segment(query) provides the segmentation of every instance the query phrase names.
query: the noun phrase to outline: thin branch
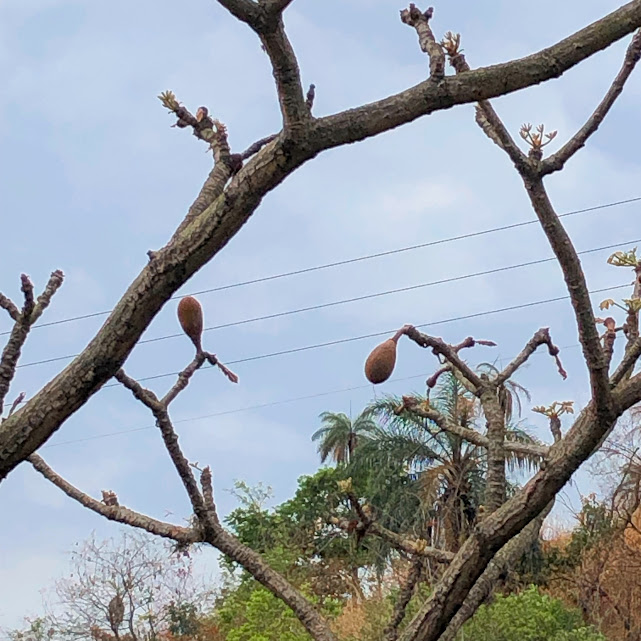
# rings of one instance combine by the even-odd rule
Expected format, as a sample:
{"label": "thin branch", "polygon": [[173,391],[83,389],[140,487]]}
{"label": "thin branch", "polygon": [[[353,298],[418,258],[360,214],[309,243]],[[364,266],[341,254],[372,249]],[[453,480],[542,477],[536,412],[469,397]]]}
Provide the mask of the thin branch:
{"label": "thin branch", "polygon": [[[450,563],[454,557],[453,553],[428,546],[426,541],[421,539],[413,540],[400,535],[382,526],[375,521],[367,518],[366,523],[359,522],[361,529],[365,530],[367,534],[375,535],[385,540],[397,549],[404,552],[409,555],[424,558],[429,558],[441,563]],[[328,520],[329,523],[347,532],[354,532],[355,526],[353,522],[343,517],[330,516]]]}
{"label": "thin branch", "polygon": [[209,466],[206,466],[202,471],[200,480],[201,482],[202,493],[209,519],[210,519],[215,526],[219,526],[220,523],[214,499],[213,482],[211,470]]}
{"label": "thin branch", "polygon": [[216,367],[233,383],[238,383],[239,378],[235,373],[218,360],[218,359],[215,355],[208,352],[203,352],[203,354],[206,359],[211,365]]}
{"label": "thin branch", "polygon": [[625,355],[617,368],[610,378],[610,384],[613,388],[620,383],[626,377],[630,376],[637,362],[641,356],[641,338],[637,338],[626,347]]}
{"label": "thin branch", "polygon": [[116,372],[114,377],[125,387],[132,392],[133,396],[154,412],[163,409],[163,405],[152,391],[145,388],[134,379],[128,376],[122,368]]}
{"label": "thin branch", "polygon": [[305,99],[306,105],[307,107],[311,114],[311,112],[313,107],[315,96],[315,86],[314,84],[310,84],[308,91],[306,95],[306,101]]}
{"label": "thin branch", "polygon": [[463,375],[474,387],[479,388],[483,385],[480,378],[458,355],[458,351],[465,347],[472,347],[476,344],[493,345],[490,341],[475,341],[471,336],[457,346],[452,346],[445,343],[442,339],[423,334],[411,325],[407,325],[399,331],[415,342],[420,346],[426,348],[431,348],[434,353],[443,357],[454,367],[460,371]]}
{"label": "thin branch", "polygon": [[51,273],[49,280],[43,292],[37,298],[35,306],[31,315],[31,323],[33,326],[47,308],[55,294],[62,285],[64,280],[64,273],[60,270],[56,270]]}
{"label": "thin branch", "polygon": [[627,49],[622,67],[599,105],[583,126],[559,151],[542,161],[539,171],[540,175],[544,176],[561,169],[570,158],[585,145],[590,136],[595,133],[622,91],[627,80],[641,57],[641,32],[637,31],[633,37]]}
{"label": "thin branch", "polygon": [[562,365],[559,356],[559,348],[554,345],[549,332],[549,328],[540,328],[528,342],[516,358],[507,365],[503,371],[498,374],[494,381],[497,386],[502,385],[511,378],[514,373],[521,367],[536,350],[540,345],[548,345],[548,352],[555,360],[559,373],[563,379],[567,379],[567,374]]}
{"label": "thin branch", "polygon": [[[489,101],[481,99],[476,108],[476,122],[488,137],[508,154],[510,158],[519,171],[528,171],[531,167],[528,158],[518,147]],[[449,59],[451,65],[455,70],[457,74],[468,73],[471,69],[464,55],[460,49],[460,34],[455,34],[448,32],[443,40],[442,45]]]}
{"label": "thin branch", "polygon": [[[169,455],[190,499],[195,514],[204,528],[208,528],[207,509],[190,465],[179,445],[178,438],[168,413],[166,404],[158,400],[154,393],[144,388],[136,381],[130,377],[121,369],[116,374],[116,379],[132,392],[135,398],[140,401],[152,411]],[[191,375],[204,360],[197,357],[184,372],[191,372],[186,378],[186,382]],[[174,387],[181,385],[181,378]],[[187,386],[185,381],[183,388]]]}
{"label": "thin branch", "polygon": [[7,297],[0,292],[0,308],[5,309],[12,319],[17,322],[19,319],[20,312],[17,306]]}
{"label": "thin branch", "polygon": [[398,633],[399,627],[405,617],[407,607],[413,595],[416,586],[421,576],[423,567],[421,559],[416,559],[412,564],[409,573],[400,590],[395,603],[392,615],[388,624],[383,631],[383,637],[384,641],[396,641],[398,637]]}
{"label": "thin branch", "polygon": [[36,470],[70,497],[85,507],[103,516],[107,519],[142,529],[152,534],[173,540],[179,543],[190,544],[201,540],[197,531],[191,528],[186,528],[160,521],[134,511],[122,506],[108,505],[82,492],[51,469],[39,455],[34,454],[27,458]]}
{"label": "thin branch", "polygon": [[251,145],[244,151],[240,155],[242,160],[246,160],[258,152],[266,145],[274,141],[278,136],[278,134],[272,134],[261,139],[255,142]]}
{"label": "thin branch", "polygon": [[194,374],[204,363],[206,359],[205,353],[201,351],[202,352],[197,353],[192,362],[184,369],[179,373],[177,381],[167,393],[160,401],[163,407],[167,408],[169,405],[177,396],[181,392],[187,387],[191,378]]}
{"label": "thin branch", "polygon": [[32,282],[27,275],[21,274],[21,289],[24,299],[22,309],[18,310],[14,303],[4,296],[0,297],[0,303],[12,317],[16,317],[15,322],[6,345],[0,358],[0,414],[2,414],[5,399],[9,391],[23,347],[27,339],[30,330],[34,323],[48,305],[52,297],[63,282],[63,274],[59,270],[52,273],[46,288],[38,298],[37,305],[34,296],[34,290]]}
{"label": "thin branch", "polygon": [[616,323],[613,317],[609,317],[604,320],[604,324],[606,329],[603,336],[603,353],[609,368],[610,367],[614,352],[614,346],[616,339]]}
{"label": "thin branch", "polygon": [[436,40],[429,23],[434,11],[432,7],[428,8],[425,12],[420,11],[414,3],[410,3],[409,8],[405,9],[400,12],[402,22],[414,28],[418,34],[419,42],[422,51],[428,55],[430,66],[430,79],[438,81],[444,77],[445,57],[442,47]]}

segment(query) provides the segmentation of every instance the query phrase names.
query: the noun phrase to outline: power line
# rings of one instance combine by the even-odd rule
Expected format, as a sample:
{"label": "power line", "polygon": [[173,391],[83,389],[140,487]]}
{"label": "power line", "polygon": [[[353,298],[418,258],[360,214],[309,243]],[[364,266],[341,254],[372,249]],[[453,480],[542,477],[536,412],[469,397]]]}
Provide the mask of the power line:
{"label": "power line", "polygon": [[[187,418],[172,420],[173,424],[189,423],[207,419],[255,410],[268,408],[337,394],[371,388],[372,384],[364,384],[301,396],[228,410]],[[121,430],[45,445],[41,449],[57,447],[116,436],[144,431],[157,428],[155,424]],[[425,372],[411,376],[391,378],[389,382],[399,382],[413,380],[426,377]],[[571,349],[581,346],[577,343],[559,348],[563,350]],[[536,352],[532,355],[540,355],[544,352]]]}
{"label": "power line", "polygon": [[[259,355],[247,357],[226,362],[227,365],[231,365],[249,362],[322,348],[393,334],[398,328],[389,330],[315,344]],[[568,295],[521,304],[459,316],[414,326],[420,328],[437,326],[463,320],[523,309],[570,299]],[[176,376],[181,373],[177,371],[140,378],[136,379],[141,382],[160,379],[171,376]],[[629,283],[621,285],[591,290],[590,294],[602,293],[630,287]],[[103,385],[103,389],[120,386],[118,383]],[[211,369],[211,366],[207,366],[198,371]]]}
{"label": "power line", "polygon": [[[204,331],[212,331],[262,321],[275,319],[306,312],[319,310],[355,302],[372,299],[393,294],[411,291],[437,285],[465,280],[472,278],[494,274],[555,261],[555,256],[521,263],[463,275],[384,291],[371,294],[314,305],[241,320],[204,328]],[[18,368],[23,368],[67,360],[74,358],[79,354],[74,354],[44,359],[18,365]],[[580,255],[584,255],[615,248],[624,245],[641,242],[641,239],[637,239],[576,252]],[[137,345],[146,344],[181,337],[183,333],[174,333],[174,334],[141,340]]]}
{"label": "power line", "polygon": [[[212,293],[249,285],[261,283],[350,264],[415,250],[458,241],[531,225],[537,223],[539,219],[530,220],[437,240],[366,255],[277,274],[224,285],[195,292],[189,294],[173,296],[170,300],[180,299],[188,295],[194,296],[208,293]],[[641,196],[567,212],[559,215],[560,218],[583,214],[641,201]],[[106,310],[48,322],[35,325],[34,328],[43,328],[70,322],[108,315],[113,310]],[[1,332],[0,336],[8,335],[11,331]]]}

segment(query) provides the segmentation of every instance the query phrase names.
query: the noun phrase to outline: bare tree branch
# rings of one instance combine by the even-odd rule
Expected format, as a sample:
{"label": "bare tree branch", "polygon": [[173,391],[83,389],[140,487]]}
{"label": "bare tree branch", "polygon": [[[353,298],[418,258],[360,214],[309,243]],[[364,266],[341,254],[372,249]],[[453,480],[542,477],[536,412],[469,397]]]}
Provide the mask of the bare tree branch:
{"label": "bare tree branch", "polygon": [[396,600],[391,618],[388,624],[383,631],[383,639],[386,641],[396,641],[398,637],[398,633],[399,627],[405,617],[407,607],[413,595],[416,586],[421,576],[423,566],[421,559],[415,559],[411,566],[409,573],[401,588]]}
{"label": "bare tree branch", "polygon": [[620,383],[625,378],[630,375],[641,355],[641,338],[637,338],[627,346],[626,351],[622,360],[610,379],[610,384],[614,387]]}
{"label": "bare tree branch", "polygon": [[20,312],[18,308],[9,298],[4,295],[0,293],[0,307],[6,310],[12,319],[17,322],[19,319]]}
{"label": "bare tree branch", "polygon": [[[519,172],[531,170],[531,166],[527,157],[519,148],[512,138],[490,103],[486,100],[481,100],[476,107],[476,122],[490,139],[507,153]],[[460,50],[460,35],[447,32],[442,44],[448,56],[451,65],[455,70],[457,74],[469,72],[470,68],[464,55]]]}
{"label": "bare tree branch", "polygon": [[506,367],[494,380],[497,386],[504,384],[528,359],[536,350],[541,345],[547,345],[549,354],[555,359],[559,373],[563,379],[567,379],[567,374],[564,369],[559,358],[559,348],[554,345],[549,332],[549,328],[540,328],[534,335],[515,359],[510,363]]}
{"label": "bare tree branch", "polygon": [[420,346],[426,348],[431,348],[434,353],[444,358],[466,378],[469,383],[478,389],[482,386],[482,379],[457,355],[460,350],[467,347],[472,347],[476,344],[491,345],[495,345],[490,341],[477,341],[471,337],[468,338],[457,346],[452,346],[445,343],[442,339],[423,334],[411,325],[407,325],[399,331],[403,333]]}
{"label": "bare tree branch", "polygon": [[[402,635],[402,641],[436,641],[459,608],[467,594],[496,552],[538,515],[565,484],[583,461],[590,455],[601,439],[613,426],[617,417],[597,412],[593,400],[579,415],[564,439],[550,449],[548,463],[518,493],[495,512],[479,523],[476,529],[465,542],[429,598]],[[613,392],[613,405],[620,414],[641,399],[641,375],[637,375]]]}
{"label": "bare tree branch", "polygon": [[242,160],[246,160],[255,154],[259,151],[266,145],[274,141],[278,136],[278,134],[272,134],[261,139],[257,141],[251,145],[244,151],[240,155]]}
{"label": "bare tree branch", "polygon": [[200,541],[200,536],[196,530],[182,527],[160,521],[134,511],[122,506],[108,505],[82,492],[51,469],[39,455],[33,454],[28,459],[34,468],[71,498],[78,502],[82,505],[110,520],[142,529],[152,534],[173,540],[179,543],[188,544]]}
{"label": "bare tree branch", "polygon": [[[121,369],[116,374],[116,379],[132,392],[135,398],[151,409],[161,433],[166,448],[190,499],[195,513],[203,527],[207,527],[209,522],[207,516],[208,511],[189,462],[182,452],[178,442],[178,437],[175,431],[167,410],[167,405],[157,399],[156,395],[152,392],[143,388],[138,382],[131,378]],[[194,365],[198,360],[192,362],[185,371],[193,373],[196,369]]]}
{"label": "bare tree branch", "polygon": [[507,485],[505,463],[505,435],[506,431],[505,424],[506,419],[505,412],[499,401],[498,392],[498,385],[488,381],[480,390],[479,398],[486,421],[487,429],[486,433],[488,442],[487,451],[487,468],[485,482],[485,496],[484,501],[485,511],[484,518],[499,508],[505,500]]}
{"label": "bare tree branch", "polygon": [[595,133],[622,91],[627,80],[641,57],[641,32],[637,31],[627,49],[622,67],[603,99],[596,109],[584,125],[559,151],[542,161],[539,170],[541,177],[560,170],[571,157],[584,146],[591,135]]}
{"label": "bare tree branch", "polygon": [[275,28],[258,28],[257,32],[264,47],[270,59],[277,90],[283,121],[284,130],[286,134],[299,136],[305,129],[311,117],[310,110],[306,103],[297,60],[292,46],[287,36],[282,21],[281,14],[277,15]]}
{"label": "bare tree branch", "polygon": [[[0,480],[38,448],[119,369],[143,332],[164,304],[193,274],[218,253],[254,212],[264,196],[297,168],[323,150],[357,141],[394,128],[429,113],[455,105],[494,98],[557,76],[641,26],[641,0],[634,0],[555,45],[525,58],[447,78],[438,83],[427,81],[395,96],[332,116],[312,121],[305,144],[283,149],[284,141],[267,146],[234,175],[224,191],[171,245],[159,250],[131,285],[93,340],[79,356],[27,403],[0,426]],[[252,3],[223,0],[222,5],[240,10],[252,7]]]}
{"label": "bare tree branch", "polygon": [[[603,49],[641,26],[641,4],[636,0],[628,3],[607,16],[554,45],[520,60],[478,69],[456,76],[443,78],[438,84],[428,79],[409,90],[382,100],[316,121],[312,128],[313,133],[322,134],[330,147],[361,140],[413,120],[434,110],[434,100],[438,94],[438,105],[444,103],[459,104],[459,97],[465,92],[467,102],[477,102],[491,99],[517,89],[537,84],[552,77],[557,77],[594,53]],[[476,91],[468,94],[469,83],[473,83]]]}
{"label": "bare tree branch", "polygon": [[204,363],[206,359],[205,353],[201,351],[202,352],[197,353],[192,362],[184,369],[179,374],[176,382],[160,401],[163,407],[167,408],[172,401],[187,387],[191,378],[194,374]]}
{"label": "bare tree branch", "polygon": [[552,501],[546,509],[527,525],[517,536],[513,538],[499,551],[473,586],[457,613],[453,617],[439,641],[454,641],[458,632],[465,622],[471,618],[481,604],[485,602],[491,594],[501,577],[507,575],[527,550],[538,538],[543,522],[553,507]]}
{"label": "bare tree branch", "polygon": [[445,57],[442,47],[436,40],[428,21],[433,17],[433,8],[431,7],[424,12],[420,11],[414,3],[410,3],[409,8],[401,11],[401,21],[406,24],[414,28],[417,32],[421,49],[428,55],[430,63],[430,79],[438,81],[444,77]]}
{"label": "bare tree branch", "polygon": [[587,285],[579,258],[568,234],[553,208],[541,179],[534,179],[523,176],[524,183],[534,210],[537,216],[561,267],[574,310],[584,357],[589,370],[592,395],[597,411],[610,419],[614,414],[610,390],[609,375],[609,367],[602,351]]}
{"label": "bare tree branch", "polygon": [[5,398],[9,391],[23,347],[27,339],[30,330],[34,323],[42,314],[61,285],[63,280],[63,275],[61,271],[54,271],[51,276],[45,289],[36,302],[34,298],[33,284],[25,273],[21,275],[21,289],[24,299],[23,307],[20,311],[15,304],[7,298],[0,294],[0,305],[6,309],[15,322],[6,345],[0,357],[0,415],[2,414]]}

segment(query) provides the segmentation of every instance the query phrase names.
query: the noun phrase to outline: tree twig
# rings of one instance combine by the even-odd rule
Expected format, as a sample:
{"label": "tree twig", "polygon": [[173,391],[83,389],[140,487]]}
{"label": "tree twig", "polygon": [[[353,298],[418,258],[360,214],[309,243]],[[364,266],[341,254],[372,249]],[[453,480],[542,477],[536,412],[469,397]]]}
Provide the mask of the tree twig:
{"label": "tree twig", "polygon": [[497,376],[494,380],[497,386],[503,384],[510,379],[515,372],[521,367],[536,350],[540,345],[547,345],[549,354],[554,358],[560,375],[563,379],[567,379],[567,374],[562,365],[559,356],[559,348],[554,345],[549,332],[549,328],[540,328],[528,342],[523,349]]}

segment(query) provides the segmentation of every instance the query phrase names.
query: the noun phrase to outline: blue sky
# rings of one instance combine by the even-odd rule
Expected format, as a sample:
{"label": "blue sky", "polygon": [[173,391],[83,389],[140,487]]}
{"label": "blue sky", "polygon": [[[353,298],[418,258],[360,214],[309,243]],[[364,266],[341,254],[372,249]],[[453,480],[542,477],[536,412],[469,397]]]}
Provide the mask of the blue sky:
{"label": "blue sky", "polygon": [[[237,151],[279,128],[280,118],[268,61],[255,36],[212,1],[88,3],[77,0],[0,0],[0,72],[5,81],[0,98],[0,209],[4,214],[0,290],[18,300],[20,272],[29,273],[40,289],[53,269],[63,269],[67,279],[42,323],[110,309],[146,262],[146,250],[162,247],[183,216],[212,165],[204,145],[173,124],[155,96],[169,88],[192,110],[203,104],[229,127],[231,145]],[[227,247],[180,291],[186,293],[532,219],[521,182],[507,158],[475,125],[472,105],[433,115],[372,140],[327,152],[304,166],[264,200],[256,214]],[[402,341],[395,379],[375,390],[363,379],[362,364],[378,338],[236,364],[238,387],[211,370],[200,372],[172,408],[187,456],[213,468],[219,510],[226,514],[236,503],[227,491],[236,479],[273,486],[277,502],[291,495],[299,475],[315,471],[318,458],[310,439],[322,410],[357,413],[376,394],[417,392],[436,365],[432,356]],[[334,340],[477,313],[566,294],[559,268],[546,264],[205,333],[204,346],[226,362]],[[423,80],[428,69],[413,32],[398,21],[398,5],[387,0],[295,1],[287,11],[286,24],[301,65],[304,84],[316,83],[315,115],[324,115],[396,92]],[[543,258],[551,255],[541,231],[534,225],[303,275],[201,295],[207,327]],[[146,410],[116,386],[104,389],[67,422],[40,452],[55,469],[94,497],[103,489],[116,490],[123,504],[161,518],[180,520],[189,514],[188,502]],[[69,546],[95,530],[101,537],[117,534],[118,528],[75,504],[23,464],[1,486],[0,627],[18,625],[23,615],[38,612],[41,590],[65,570]],[[461,31],[468,62],[476,67],[522,56],[550,44],[617,7],[616,1],[541,1],[534,16],[523,3],[494,2],[491,13],[466,0],[453,0],[435,8],[434,31]],[[571,377],[563,384],[550,360],[538,355],[517,378],[533,392],[535,405],[572,398],[581,407],[588,391],[568,302],[563,302],[443,324],[427,330],[454,342],[470,335],[500,342],[497,349],[479,348],[468,355],[473,362],[512,357],[539,326],[549,326]],[[561,175],[548,179],[549,191],[559,213],[640,196],[637,130],[641,85],[635,74],[607,122]],[[522,122],[545,123],[563,143],[588,116],[618,70],[626,44],[619,43],[559,79],[494,102],[514,136]],[[640,239],[639,204],[628,204],[568,218],[566,223],[579,250]],[[21,359],[23,364],[75,354],[83,348],[105,319],[95,318],[34,329]],[[193,356],[189,340],[183,336],[138,346],[124,368],[131,376],[144,377],[180,370]],[[583,262],[592,289],[626,283],[630,274],[605,265],[608,251],[585,255]],[[20,367],[13,390],[32,395],[68,361]],[[175,300],[167,304],[143,337],[154,338],[178,332]],[[525,416],[541,439],[549,438],[542,422],[530,412]],[[583,474],[569,497],[591,490],[589,477]],[[163,377],[148,384],[161,394],[174,379]],[[213,568],[215,554],[201,554],[202,568]],[[10,329],[8,315],[0,316],[0,333]]]}

